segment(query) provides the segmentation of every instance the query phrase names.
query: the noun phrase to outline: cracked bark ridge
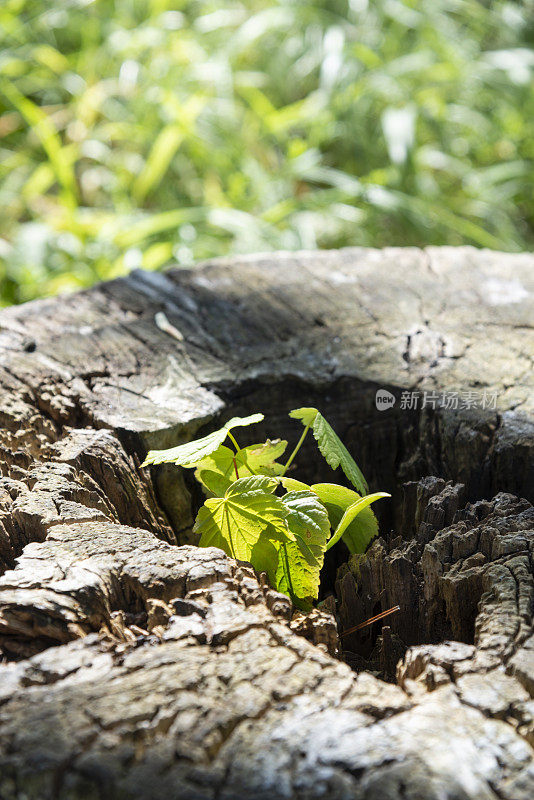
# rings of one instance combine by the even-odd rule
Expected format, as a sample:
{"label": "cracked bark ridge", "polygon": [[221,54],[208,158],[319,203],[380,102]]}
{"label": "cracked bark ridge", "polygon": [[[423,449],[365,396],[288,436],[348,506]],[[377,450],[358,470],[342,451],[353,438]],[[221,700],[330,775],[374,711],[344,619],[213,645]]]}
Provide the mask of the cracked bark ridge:
{"label": "cracked bark ridge", "polygon": [[[138,273],[68,298],[44,300],[0,313],[0,798],[7,800],[112,798],[227,800],[242,798],[450,798],[526,800],[534,795],[532,714],[534,679],[532,623],[532,511],[533,475],[532,392],[532,256],[487,253],[465,248],[286,254],[219,262],[163,275]],[[301,616],[246,565],[236,563],[217,550],[192,546],[190,486],[172,470],[146,471],[138,467],[147,447],[166,447],[186,441],[221,418],[264,408],[274,429],[284,434],[288,408],[309,404],[321,406],[363,466],[374,488],[390,488],[395,498],[394,533],[376,543],[358,564],[353,559],[339,574],[339,619],[345,628],[398,601],[403,610],[365,640],[346,638],[355,662],[370,669],[357,674],[333,656],[339,645],[329,606]],[[496,410],[375,410],[377,387],[434,391],[498,391]],[[159,310],[184,337],[180,343],[153,324]],[[373,672],[393,676],[399,656],[398,685],[382,681]]]}
{"label": "cracked bark ridge", "polygon": [[[388,640],[367,631],[344,636],[347,659],[359,667],[377,670],[388,664],[388,678],[395,674],[389,649],[397,655],[411,647],[395,673],[399,684],[411,693],[423,685],[428,692],[468,674],[473,695],[477,680],[483,696],[488,683],[501,682],[516,697],[510,700],[509,716],[525,725],[522,729],[529,741],[533,740],[532,720],[527,721],[534,676],[532,622],[534,587],[532,560],[534,548],[534,507],[527,501],[502,492],[490,501],[463,504],[464,487],[436,478],[428,478],[406,486],[405,523],[408,538],[392,537],[389,542],[376,540],[364,556],[353,556],[338,572],[339,615],[342,628],[350,628],[351,620],[376,614],[377,597],[383,609],[399,604],[400,612],[388,621]],[[419,521],[414,534],[414,520]]]}

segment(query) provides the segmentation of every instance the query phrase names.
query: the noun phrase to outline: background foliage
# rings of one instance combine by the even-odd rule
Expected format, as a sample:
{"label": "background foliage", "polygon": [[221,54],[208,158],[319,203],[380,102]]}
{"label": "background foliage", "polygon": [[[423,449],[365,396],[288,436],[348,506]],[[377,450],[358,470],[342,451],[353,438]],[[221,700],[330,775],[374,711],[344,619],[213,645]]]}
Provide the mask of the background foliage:
{"label": "background foliage", "polygon": [[533,159],[534,155],[533,2],[453,0],[182,0],[1,0],[0,13],[0,303],[12,303],[110,278],[137,266],[153,269],[227,253],[352,245],[471,244],[507,250],[530,249],[534,240]]}

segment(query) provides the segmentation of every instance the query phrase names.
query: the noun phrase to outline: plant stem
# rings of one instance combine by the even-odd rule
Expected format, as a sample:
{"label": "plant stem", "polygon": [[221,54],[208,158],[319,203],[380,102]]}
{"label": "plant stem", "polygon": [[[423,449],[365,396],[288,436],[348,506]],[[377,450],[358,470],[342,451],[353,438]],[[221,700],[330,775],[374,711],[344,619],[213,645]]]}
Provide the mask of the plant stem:
{"label": "plant stem", "polygon": [[303,443],[308,431],[311,426],[306,426],[297,444],[284,467],[282,474],[281,472],[281,477],[283,477],[297,454]]}
{"label": "plant stem", "polygon": [[239,446],[236,440],[230,431],[228,431],[228,435],[234,445],[236,449],[236,456],[233,457],[233,463],[235,471],[236,476],[236,480],[239,480],[239,475],[236,457],[240,450]]}
{"label": "plant stem", "polygon": [[[228,430],[228,435],[234,445],[236,449],[236,455],[240,453],[242,454],[243,463],[247,468],[252,475],[256,475],[256,473],[250,466],[246,458],[246,456],[239,446],[235,438],[232,433]],[[237,475],[237,466],[234,458],[234,464],[236,471]]]}
{"label": "plant stem", "polygon": [[231,432],[232,431],[228,431],[228,437],[230,438],[236,449],[237,453],[240,452],[240,448],[235,438]]}
{"label": "plant stem", "polygon": [[281,547],[283,555],[285,561],[287,576],[290,595],[292,601],[295,605],[295,596],[292,584],[291,577],[289,562],[286,545],[285,543],[282,543]]}

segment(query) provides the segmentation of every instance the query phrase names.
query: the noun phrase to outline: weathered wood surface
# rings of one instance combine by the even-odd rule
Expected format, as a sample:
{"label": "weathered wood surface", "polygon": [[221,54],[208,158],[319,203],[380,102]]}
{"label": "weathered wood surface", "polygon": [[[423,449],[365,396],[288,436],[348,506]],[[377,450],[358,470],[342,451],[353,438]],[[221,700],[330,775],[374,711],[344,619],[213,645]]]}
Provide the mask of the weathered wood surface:
{"label": "weathered wood surface", "polygon": [[[534,257],[445,248],[277,255],[228,261],[161,275],[139,273],[71,297],[36,302],[0,313],[0,649],[0,798],[8,800],[63,798],[378,798],[454,798],[526,800],[534,795],[533,743],[534,639],[532,630],[534,497],[533,355]],[[352,670],[328,653],[336,646],[332,618],[323,611],[292,619],[288,601],[258,581],[253,572],[215,550],[194,548],[190,530],[193,487],[168,468],[150,475],[138,466],[147,448],[177,444],[230,414],[264,410],[271,428],[295,437],[285,417],[289,407],[319,404],[343,435],[375,487],[391,490],[395,512],[384,517],[383,536],[364,557],[337,569],[339,623],[345,628],[397,602],[402,610],[384,628],[345,638],[348,663],[393,675],[398,655],[397,686]],[[380,386],[399,396],[403,389],[498,393],[496,410],[377,409],[373,397]],[[153,318],[161,310],[184,338],[180,342],[156,326]],[[312,477],[308,449],[299,465]]]}

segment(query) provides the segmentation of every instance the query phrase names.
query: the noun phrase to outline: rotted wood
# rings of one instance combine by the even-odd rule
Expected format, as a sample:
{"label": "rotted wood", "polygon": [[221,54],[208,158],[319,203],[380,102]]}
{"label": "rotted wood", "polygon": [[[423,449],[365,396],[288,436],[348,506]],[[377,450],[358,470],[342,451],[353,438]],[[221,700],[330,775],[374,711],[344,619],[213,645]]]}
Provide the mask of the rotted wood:
{"label": "rotted wood", "polygon": [[[411,649],[396,674],[401,683],[414,678],[426,681],[431,689],[452,679],[448,666],[433,660],[436,652],[446,661],[446,641],[452,641],[454,652],[462,652],[462,670],[483,674],[482,682],[489,680],[495,670],[506,668],[507,675],[515,675],[529,691],[528,663],[532,669],[533,640],[529,617],[534,600],[534,586],[531,569],[534,523],[534,509],[529,502],[501,492],[490,501],[483,500],[463,505],[464,486],[453,486],[438,478],[428,478],[406,486],[406,495],[417,494],[415,518],[421,520],[414,537],[376,540],[364,556],[353,556],[338,572],[339,617],[342,631],[356,615],[363,618],[380,603],[385,607],[398,604],[401,611],[390,618],[375,643],[371,631],[356,632],[344,637],[346,659],[357,667],[378,670],[393,679],[397,662],[407,645],[422,645]],[[403,530],[409,532],[413,525],[413,515],[404,522]]]}
{"label": "rotted wood", "polygon": [[[0,313],[0,798],[8,800],[111,798],[230,800],[241,798],[450,798],[526,800],[534,795],[533,743],[534,639],[533,633],[534,427],[532,419],[533,290],[534,257],[445,248],[274,255],[218,262],[162,275],[138,273],[71,297],[36,302]],[[348,443],[375,488],[393,493],[393,512],[382,517],[382,535],[364,555],[337,566],[336,591],[308,616],[298,613],[248,565],[236,563],[217,550],[195,548],[190,526],[197,497],[189,479],[169,468],[150,473],[139,466],[148,447],[165,447],[187,440],[232,414],[264,410],[269,431],[295,437],[285,415],[292,406],[319,405]],[[400,397],[404,391],[497,393],[496,409],[401,408]],[[346,629],[397,603],[401,611],[356,634],[338,637]],[[375,409],[375,392],[387,388],[398,401],[385,412]],[[316,479],[311,446],[303,451],[299,474]],[[179,339],[160,324],[162,312]]]}

